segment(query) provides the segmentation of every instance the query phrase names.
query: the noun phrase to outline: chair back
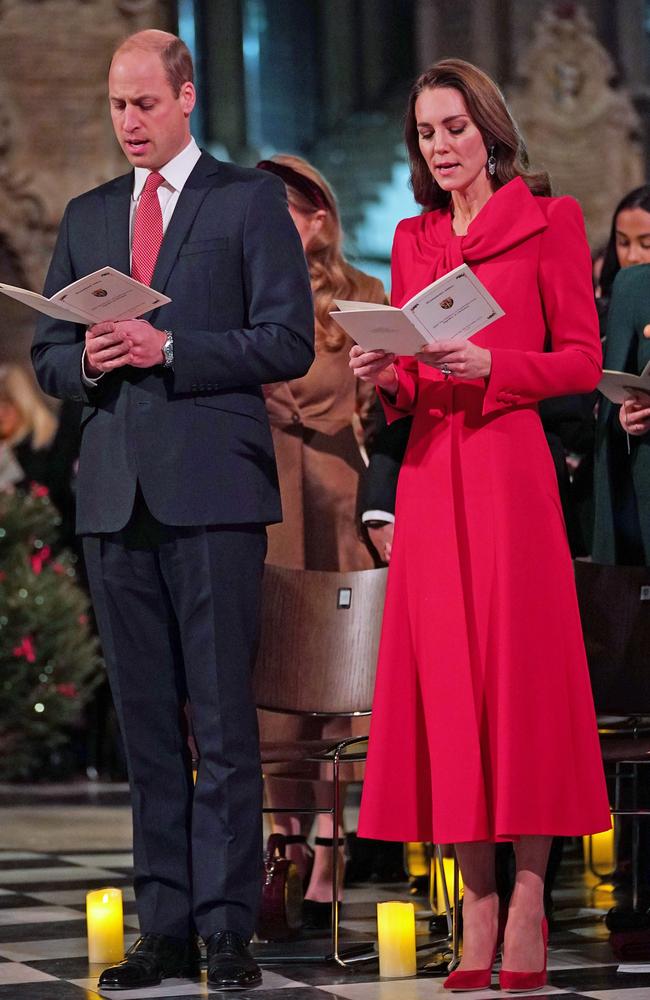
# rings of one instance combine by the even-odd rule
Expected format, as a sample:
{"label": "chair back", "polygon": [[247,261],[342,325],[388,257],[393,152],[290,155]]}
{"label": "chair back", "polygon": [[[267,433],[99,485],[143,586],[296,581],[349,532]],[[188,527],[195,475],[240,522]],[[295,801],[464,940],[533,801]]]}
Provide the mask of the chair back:
{"label": "chair back", "polygon": [[258,707],[273,711],[325,715],[350,715],[369,712],[372,702],[387,573],[385,568],[344,573],[288,569],[266,564],[264,577],[260,644],[254,674],[255,699]]}
{"label": "chair back", "polygon": [[586,649],[596,710],[599,715],[615,715],[638,716],[650,715],[650,568],[603,565],[578,561],[575,564],[576,583]]}

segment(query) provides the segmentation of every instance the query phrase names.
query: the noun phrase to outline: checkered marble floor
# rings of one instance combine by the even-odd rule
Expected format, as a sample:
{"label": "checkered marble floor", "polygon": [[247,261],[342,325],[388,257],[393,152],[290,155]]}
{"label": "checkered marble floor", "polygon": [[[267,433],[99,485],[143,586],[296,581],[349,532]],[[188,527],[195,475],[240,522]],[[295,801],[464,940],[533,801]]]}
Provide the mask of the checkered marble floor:
{"label": "checkered marble floor", "polygon": [[[85,894],[90,889],[116,885],[123,888],[127,947],[137,936],[137,917],[129,880],[132,857],[128,851],[112,849],[108,834],[105,849],[75,850],[69,853],[38,850],[0,850],[0,1000],[91,1000],[99,996],[96,980],[101,969],[88,964],[85,933]],[[603,923],[604,912],[613,904],[609,889],[586,883],[575,858],[569,857],[562,869],[554,896],[556,908],[549,958],[549,984],[544,994],[599,1000],[650,1000],[650,973],[619,973],[608,944],[608,933]],[[375,961],[345,970],[326,964],[284,964],[265,967],[262,987],[235,995],[263,1000],[433,1000],[444,995],[442,979],[421,973],[416,979],[381,982]],[[376,901],[406,897],[406,885],[369,886],[348,889],[346,895],[344,927],[348,940],[368,939],[374,932],[374,909]],[[204,971],[201,982],[167,980],[160,988],[106,993],[118,1000],[163,997],[202,997],[219,992],[207,990]],[[428,921],[422,902],[418,923],[419,941],[426,941]],[[495,982],[492,988],[470,996],[494,1000],[501,995]]]}

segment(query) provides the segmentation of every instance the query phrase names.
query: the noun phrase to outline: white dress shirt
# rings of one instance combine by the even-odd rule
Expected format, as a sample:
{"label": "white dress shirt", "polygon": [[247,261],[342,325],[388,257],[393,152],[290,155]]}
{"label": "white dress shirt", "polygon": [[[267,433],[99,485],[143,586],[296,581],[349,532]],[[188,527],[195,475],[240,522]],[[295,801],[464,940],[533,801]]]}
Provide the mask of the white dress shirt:
{"label": "white dress shirt", "polygon": [[[162,213],[163,235],[167,229],[181,192],[191,172],[201,156],[201,151],[192,136],[189,143],[181,152],[158,171],[165,181],[156,190]],[[130,245],[132,245],[135,215],[145,183],[151,171],[142,167],[134,167],[134,184],[130,207]]]}
{"label": "white dress shirt", "polygon": [[[183,188],[200,157],[201,152],[194,138],[190,137],[188,145],[178,154],[158,171],[163,177],[163,183],[158,187],[157,192],[162,214],[163,236],[166,231]],[[148,168],[134,167],[134,183],[130,206],[129,236],[130,252],[130,263],[136,210],[147,178],[151,172]],[[84,349],[82,360],[82,379],[88,385],[95,386],[104,373],[92,378],[87,375],[85,366],[86,350]]]}

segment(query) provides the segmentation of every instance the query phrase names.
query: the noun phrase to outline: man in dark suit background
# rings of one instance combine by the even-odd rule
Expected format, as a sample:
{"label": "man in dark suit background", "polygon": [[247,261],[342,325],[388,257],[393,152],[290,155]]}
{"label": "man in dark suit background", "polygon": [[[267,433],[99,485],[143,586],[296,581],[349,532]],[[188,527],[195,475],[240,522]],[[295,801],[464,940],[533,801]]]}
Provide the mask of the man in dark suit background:
{"label": "man in dark suit background", "polygon": [[395,507],[398,479],[412,424],[412,417],[404,417],[387,425],[380,402],[377,400],[372,412],[373,431],[368,449],[369,462],[360,480],[357,507],[360,513],[362,526],[368,532],[368,538],[376,552],[380,562],[386,563],[390,561],[395,519]]}
{"label": "man in dark suit background", "polygon": [[[309,281],[299,238],[288,213],[284,185],[272,175],[219,162],[197,149],[188,125],[195,99],[190,52],[176,36],[150,29],[130,37],[114,54],[109,73],[109,99],[116,138],[135,170],[73,200],[66,209],[46,283],[46,295],[107,264],[146,281],[173,300],[143,320],[103,322],[89,328],[41,318],[31,354],[40,385],[51,395],[84,401],[77,516],[108,673],[126,747],[134,821],[134,880],[141,936],[122,963],[102,973],[100,986],[119,989],[158,984],[164,977],[199,974],[198,932],[207,944],[209,983],[220,988],[256,985],[262,976],[248,949],[258,908],[261,882],[261,769],[250,677],[256,635],[267,525],[281,517],[272,446],[260,384],[302,377],[313,359],[313,313]],[[195,789],[181,718],[186,698],[191,702],[194,732],[201,760]]]}

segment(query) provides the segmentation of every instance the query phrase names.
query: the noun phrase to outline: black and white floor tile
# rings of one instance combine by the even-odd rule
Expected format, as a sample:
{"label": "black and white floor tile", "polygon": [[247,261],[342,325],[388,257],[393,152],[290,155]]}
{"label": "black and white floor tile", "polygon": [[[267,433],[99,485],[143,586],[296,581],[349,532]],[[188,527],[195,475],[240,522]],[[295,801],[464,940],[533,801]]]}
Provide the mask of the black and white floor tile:
{"label": "black and white floor tile", "polygon": [[[96,986],[100,968],[88,965],[85,919],[85,894],[91,889],[114,885],[123,889],[127,947],[136,937],[138,924],[130,881],[131,854],[125,851],[111,850],[109,837],[105,849],[65,853],[36,850],[0,850],[0,1000],[92,1000],[100,996]],[[555,894],[556,911],[549,958],[549,985],[543,993],[562,996],[568,1000],[650,1000],[650,965],[647,972],[620,972],[611,953],[603,917],[613,901],[609,889],[586,883],[577,861],[569,858],[563,867]],[[235,994],[245,1000],[433,1000],[443,996],[442,979],[422,973],[416,979],[380,981],[375,961],[344,969],[328,964],[282,964],[265,967],[262,987]],[[405,897],[407,886],[372,886],[347,889],[344,928],[348,940],[370,939],[374,933],[374,909],[376,901]],[[146,1000],[161,997],[197,998],[220,994],[207,989],[204,972],[201,982],[167,980],[162,986],[146,990],[106,993],[116,1000]],[[471,994],[472,998],[491,1000],[501,996],[495,979],[492,989]],[[419,941],[425,941],[428,919],[422,902],[418,923]]]}

